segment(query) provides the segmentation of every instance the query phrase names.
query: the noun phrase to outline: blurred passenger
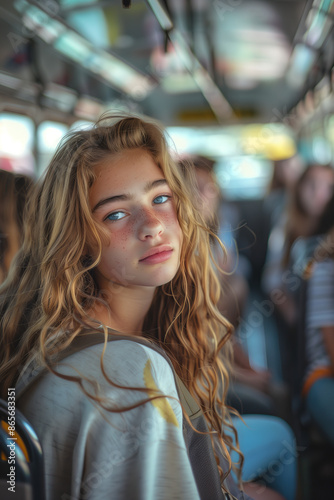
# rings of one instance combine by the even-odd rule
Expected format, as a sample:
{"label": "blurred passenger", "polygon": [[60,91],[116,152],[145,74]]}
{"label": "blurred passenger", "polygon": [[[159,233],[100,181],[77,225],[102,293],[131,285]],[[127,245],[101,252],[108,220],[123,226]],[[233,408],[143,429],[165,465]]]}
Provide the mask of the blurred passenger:
{"label": "blurred passenger", "polygon": [[225,202],[220,188],[217,182],[214,171],[214,161],[204,156],[197,155],[189,157],[189,161],[194,165],[199,195],[199,207],[203,216],[212,232],[216,234],[224,246],[227,252],[223,253],[219,244],[213,237],[211,243],[215,259],[224,273],[220,273],[221,284],[223,292],[220,299],[219,306],[222,313],[233,325],[236,329],[240,321],[248,296],[248,285],[246,280],[243,275],[239,272],[238,265],[239,258],[236,237],[239,223],[237,209],[229,203]]}
{"label": "blurred passenger", "polygon": [[[269,462],[273,460],[284,451],[281,447],[283,442],[288,442],[291,438],[291,430],[287,424],[273,417],[269,418],[260,415],[275,415],[279,413],[271,394],[275,392],[278,394],[279,388],[272,385],[271,374],[268,370],[255,370],[251,366],[247,355],[238,341],[233,336],[233,363],[231,375],[231,384],[227,396],[228,404],[243,414],[246,421],[247,427],[239,420],[233,419],[239,436],[240,448],[244,455],[244,465],[243,480],[250,481],[256,477],[260,469],[265,470]],[[183,168],[187,168],[184,162],[188,162],[188,168],[195,168],[196,181],[199,193],[198,206],[207,224],[213,233],[218,235],[225,248],[225,254],[216,239],[211,237],[211,242],[214,258],[223,272],[217,272],[221,285],[222,291],[218,306],[221,312],[232,322],[233,326],[237,328],[243,313],[248,294],[248,284],[241,274],[237,274],[238,251],[235,235],[239,221],[233,209],[223,201],[223,197],[214,173],[214,160],[201,156],[183,158]],[[282,493],[288,498],[294,498],[293,473],[292,469],[290,479],[272,477],[270,485]],[[258,485],[250,483],[247,490],[255,497],[261,489]],[[272,492],[267,492],[265,497],[269,499]]]}
{"label": "blurred passenger", "polygon": [[4,281],[8,273],[10,265],[14,256],[15,256],[21,245],[23,236],[23,214],[29,191],[33,183],[31,178],[24,175],[18,174],[0,169],[0,283]]}
{"label": "blurred passenger", "polygon": [[273,161],[273,173],[268,193],[265,199],[264,208],[267,213],[268,211],[270,222],[270,228],[276,225],[285,209],[290,194],[303,170],[303,163],[298,153],[288,158]]}
{"label": "blurred passenger", "polygon": [[334,196],[333,196],[319,225],[319,233],[324,235],[315,251],[308,269],[309,279],[306,296],[305,329],[306,347],[306,367],[303,391],[308,412],[330,442],[334,447]]}
{"label": "blurred passenger", "polygon": [[[193,156],[188,158],[189,162],[194,165],[199,195],[199,203],[200,209],[210,229],[217,235],[224,245],[226,250],[225,255],[218,242],[212,237],[211,244],[215,258],[223,272],[217,273],[222,289],[222,293],[218,305],[221,312],[233,325],[236,331],[243,315],[245,306],[248,296],[248,283],[242,274],[238,272],[238,251],[236,239],[237,228],[239,223],[238,216],[231,206],[223,200],[223,196],[214,173],[214,161],[203,156]],[[278,393],[279,387],[273,387],[270,371],[254,369],[250,364],[248,356],[234,335],[233,340],[233,373],[231,377],[231,385],[227,398],[229,405],[238,410],[242,414],[255,414],[278,415],[279,410],[270,394]]]}
{"label": "blurred passenger", "polygon": [[299,178],[293,189],[285,211],[270,234],[265,268],[263,273],[262,284],[265,293],[269,295],[286,325],[291,328],[295,326],[297,312],[294,300],[294,293],[295,281],[289,270],[289,265],[291,248],[296,239],[300,237],[307,237],[318,234],[318,225],[334,190],[334,169],[328,165],[315,164],[308,167]]}

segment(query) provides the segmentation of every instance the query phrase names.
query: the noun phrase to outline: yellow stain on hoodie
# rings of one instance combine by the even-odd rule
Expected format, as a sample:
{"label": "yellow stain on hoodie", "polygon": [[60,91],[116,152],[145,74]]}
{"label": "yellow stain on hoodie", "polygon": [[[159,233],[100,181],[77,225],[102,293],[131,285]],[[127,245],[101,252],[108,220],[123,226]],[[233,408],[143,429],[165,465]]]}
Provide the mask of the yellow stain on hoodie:
{"label": "yellow stain on hoodie", "polygon": [[[162,397],[151,401],[152,405],[157,409],[162,417],[169,423],[179,428],[179,424],[174,412],[170,403],[166,397]],[[153,392],[152,389],[158,390],[158,388],[153,377],[151,368],[151,364],[150,360],[147,360],[143,372],[143,376],[145,385],[148,389],[148,393],[150,397],[157,395],[157,393]]]}

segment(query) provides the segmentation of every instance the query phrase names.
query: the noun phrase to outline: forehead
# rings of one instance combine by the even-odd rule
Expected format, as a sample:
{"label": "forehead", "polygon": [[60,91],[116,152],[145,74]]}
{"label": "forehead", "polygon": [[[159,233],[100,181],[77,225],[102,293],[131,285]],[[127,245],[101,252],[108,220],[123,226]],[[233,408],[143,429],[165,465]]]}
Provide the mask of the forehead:
{"label": "forehead", "polygon": [[90,200],[92,204],[98,198],[105,195],[118,195],[138,190],[149,181],[163,179],[164,175],[161,169],[155,162],[149,152],[142,149],[132,149],[107,157],[94,168],[96,177],[90,190]]}
{"label": "forehead", "polygon": [[195,172],[196,178],[197,183],[200,190],[206,186],[208,182],[214,182],[214,178],[212,173],[205,170],[195,168]]}

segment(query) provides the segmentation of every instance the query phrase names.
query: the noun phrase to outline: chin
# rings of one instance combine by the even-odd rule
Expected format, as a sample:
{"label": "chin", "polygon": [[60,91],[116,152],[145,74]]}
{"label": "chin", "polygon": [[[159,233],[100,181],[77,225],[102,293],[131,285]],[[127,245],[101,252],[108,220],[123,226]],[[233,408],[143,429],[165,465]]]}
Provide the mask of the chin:
{"label": "chin", "polygon": [[159,273],[159,276],[155,276],[148,280],[147,281],[146,286],[151,286],[158,287],[170,282],[175,276],[177,272],[177,269],[174,271]]}

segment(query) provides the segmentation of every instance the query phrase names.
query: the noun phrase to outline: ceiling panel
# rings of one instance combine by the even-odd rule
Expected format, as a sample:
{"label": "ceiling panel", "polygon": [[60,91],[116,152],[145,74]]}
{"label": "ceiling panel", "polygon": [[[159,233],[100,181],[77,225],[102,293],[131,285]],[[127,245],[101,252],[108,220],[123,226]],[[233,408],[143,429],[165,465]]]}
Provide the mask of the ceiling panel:
{"label": "ceiling panel", "polygon": [[[0,0],[0,94],[27,98],[41,106],[54,106],[72,112],[80,100],[90,98],[106,107],[120,106],[152,115],[169,125],[200,123],[231,123],[239,121],[273,121],[285,115],[333,66],[333,0],[302,1],[296,0],[162,0],[132,0],[130,8],[122,8],[122,0],[35,0]],[[15,85],[8,83],[10,77],[17,79]]]}

